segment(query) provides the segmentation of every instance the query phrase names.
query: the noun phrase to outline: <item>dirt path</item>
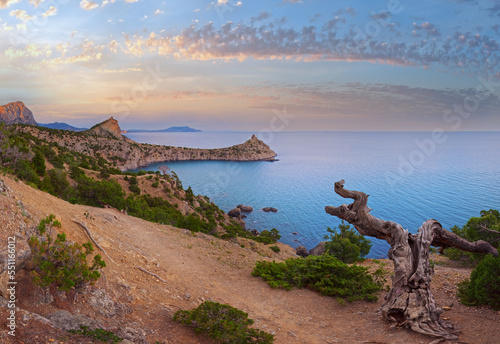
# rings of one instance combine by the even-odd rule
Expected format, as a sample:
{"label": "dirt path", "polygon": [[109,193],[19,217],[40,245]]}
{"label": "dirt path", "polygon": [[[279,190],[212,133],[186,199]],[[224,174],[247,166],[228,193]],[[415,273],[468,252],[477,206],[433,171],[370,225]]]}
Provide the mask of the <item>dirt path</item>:
{"label": "dirt path", "polygon": [[[88,241],[84,230],[71,220],[78,219],[86,224],[98,242],[116,263],[103,256],[109,266],[104,270],[105,275],[85,296],[80,296],[75,305],[67,305],[67,308],[96,318],[96,310],[89,305],[89,297],[92,290],[103,289],[117,302],[127,304],[131,309],[123,314],[109,317],[97,315],[105,324],[136,323],[143,329],[150,343],[211,343],[171,321],[171,316],[179,309],[190,309],[207,300],[229,304],[246,312],[255,320],[255,326],[274,334],[278,344],[299,343],[309,344],[344,343],[431,343],[434,339],[403,329],[391,329],[377,312],[383,300],[383,293],[377,303],[356,302],[342,306],[333,298],[321,296],[309,290],[282,291],[269,288],[263,280],[250,275],[256,261],[266,259],[281,259],[293,256],[294,251],[286,245],[280,245],[282,252],[278,254],[257,245],[253,249],[249,241],[227,242],[202,234],[193,235],[187,231],[168,226],[155,224],[122,214],[113,209],[102,209],[70,204],[4,177],[5,182],[11,189],[11,195],[22,201],[27,211],[38,219],[52,213],[59,217],[69,239],[82,243]],[[495,344],[500,336],[500,313],[484,308],[468,308],[460,305],[455,295],[455,283],[468,276],[471,270],[460,267],[436,265],[436,274],[432,283],[438,306],[450,306],[443,316],[462,330],[459,341],[474,344]],[[54,308],[45,306],[31,309],[43,315],[53,312]],[[159,275],[166,283],[142,271],[138,267]],[[10,202],[6,196],[0,196],[0,202]],[[446,261],[437,256],[436,261]]]}

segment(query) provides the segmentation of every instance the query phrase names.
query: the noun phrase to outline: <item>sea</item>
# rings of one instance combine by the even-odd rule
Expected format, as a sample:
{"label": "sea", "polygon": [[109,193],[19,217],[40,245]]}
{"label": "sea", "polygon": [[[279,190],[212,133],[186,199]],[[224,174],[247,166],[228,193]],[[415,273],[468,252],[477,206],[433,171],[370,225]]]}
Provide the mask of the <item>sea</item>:
{"label": "sea", "polygon": [[[336,228],[342,221],[325,213],[324,207],[351,203],[351,199],[344,199],[334,192],[334,182],[344,179],[346,189],[363,191],[369,195],[368,206],[373,209],[371,214],[379,218],[397,222],[414,234],[426,219],[437,219],[447,230],[453,226],[463,226],[470,217],[479,216],[481,210],[500,209],[500,132],[294,132],[262,133],[257,135],[277,153],[279,161],[272,162],[190,161],[158,163],[141,169],[154,171],[165,164],[177,173],[186,189],[190,185],[195,194],[205,195],[226,212],[241,204],[253,206],[254,210],[246,219],[247,228],[260,230],[277,228],[282,236],[280,241],[294,247],[301,245],[311,249],[324,239],[328,228]],[[137,142],[195,148],[220,148],[242,143],[251,137],[252,132],[200,132],[196,133],[135,133],[125,135]],[[368,258],[386,258],[390,246],[384,241],[369,237],[373,245]],[[261,210],[265,207],[275,207],[279,212],[269,214]]]}

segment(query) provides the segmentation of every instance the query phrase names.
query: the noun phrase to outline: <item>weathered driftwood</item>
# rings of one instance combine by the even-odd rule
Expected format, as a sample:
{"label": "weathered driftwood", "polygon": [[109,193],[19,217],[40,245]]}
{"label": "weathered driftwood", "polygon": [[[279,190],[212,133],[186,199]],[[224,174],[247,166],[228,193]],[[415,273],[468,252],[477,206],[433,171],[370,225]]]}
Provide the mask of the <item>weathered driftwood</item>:
{"label": "weathered driftwood", "polygon": [[338,217],[352,224],[360,234],[386,240],[391,247],[387,256],[394,262],[394,276],[392,280],[392,287],[386,297],[381,310],[384,317],[390,321],[409,328],[420,333],[451,340],[458,339],[452,325],[439,319],[442,309],[436,307],[435,301],[430,286],[432,271],[429,261],[429,246],[453,247],[466,251],[473,252],[490,253],[498,257],[498,251],[485,241],[470,242],[444,229],[438,221],[432,219],[425,221],[416,234],[412,234],[397,223],[376,218],[370,214],[371,209],[367,207],[368,194],[358,191],[352,191],[344,189],[345,180],[335,182],[335,192],[344,198],[350,198],[354,200],[353,204],[336,207],[328,206],[324,208],[328,214]]}

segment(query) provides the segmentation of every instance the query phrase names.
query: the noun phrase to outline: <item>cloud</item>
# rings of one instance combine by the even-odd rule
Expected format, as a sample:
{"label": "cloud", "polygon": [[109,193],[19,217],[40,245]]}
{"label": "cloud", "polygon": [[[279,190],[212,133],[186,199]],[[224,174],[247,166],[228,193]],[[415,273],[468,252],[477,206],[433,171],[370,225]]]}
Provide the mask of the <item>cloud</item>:
{"label": "cloud", "polygon": [[83,9],[89,11],[98,8],[99,6],[98,4],[92,1],[86,0],[82,0],[80,3],[80,7]]}
{"label": "cloud", "polygon": [[164,14],[166,12],[159,10],[161,9],[157,9],[154,14],[156,16],[160,14]]}
{"label": "cloud", "polygon": [[486,77],[496,76],[496,72],[500,67],[500,49],[498,37],[458,31],[443,37],[437,27],[430,22],[414,23],[415,37],[405,37],[405,39],[390,39],[390,35],[398,36],[402,29],[395,30],[394,26],[402,24],[390,22],[389,29],[384,35],[371,37],[358,31],[343,17],[336,17],[322,24],[291,28],[277,21],[267,22],[263,18],[269,18],[271,13],[263,12],[257,17],[253,17],[250,23],[235,23],[230,21],[219,27],[210,22],[204,25],[195,24],[182,30],[179,35],[170,35],[165,32],[145,37],[139,35],[129,36],[124,47],[125,53],[141,57],[145,52],[142,48],[146,47],[149,54],[170,55],[179,59],[206,60],[239,60],[256,59],[304,61],[330,61],[334,60],[351,61],[366,61],[374,63],[413,66],[433,67]]}
{"label": "cloud", "polygon": [[40,4],[41,3],[45,1],[46,0],[30,0],[30,5],[31,3],[34,7],[38,7]]}
{"label": "cloud", "polygon": [[0,8],[7,8],[12,5],[20,2],[22,0],[0,0]]}
{"label": "cloud", "polygon": [[338,9],[335,13],[335,15],[338,15],[347,14],[353,17],[358,13],[354,10],[355,9],[351,7],[347,7],[344,9]]}
{"label": "cloud", "polygon": [[441,35],[439,31],[435,26],[434,24],[427,22],[425,22],[421,24],[413,23],[413,27],[416,32],[422,31],[426,33],[427,36],[434,36],[436,37]]}
{"label": "cloud", "polygon": [[18,19],[23,22],[25,22],[33,19],[34,17],[30,15],[27,14],[25,10],[21,10],[17,9],[10,12],[9,15]]}
{"label": "cloud", "polygon": [[259,14],[259,15],[255,17],[251,17],[250,20],[252,24],[256,22],[262,21],[271,17],[273,13],[262,10]]}
{"label": "cloud", "polygon": [[43,14],[44,18],[45,17],[53,16],[57,14],[57,8],[53,7],[55,6],[50,6],[48,10],[44,13]]}
{"label": "cloud", "polygon": [[495,5],[487,10],[490,12],[490,16],[495,17],[500,17],[500,3],[495,3]]}

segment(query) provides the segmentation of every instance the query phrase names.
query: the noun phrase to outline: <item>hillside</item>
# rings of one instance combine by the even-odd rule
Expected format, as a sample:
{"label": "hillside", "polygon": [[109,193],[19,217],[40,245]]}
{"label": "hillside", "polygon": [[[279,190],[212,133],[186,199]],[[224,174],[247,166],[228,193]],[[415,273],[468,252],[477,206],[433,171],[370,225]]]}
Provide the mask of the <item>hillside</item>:
{"label": "hillside", "polygon": [[[299,343],[310,344],[343,343],[429,343],[433,340],[405,329],[390,329],[377,312],[383,298],[376,303],[356,302],[342,306],[333,298],[321,296],[309,290],[286,291],[269,288],[264,281],[250,275],[255,262],[261,260],[281,260],[294,255],[293,249],[279,243],[282,252],[277,254],[262,245],[241,239],[226,241],[202,234],[196,234],[169,226],[156,224],[125,215],[114,209],[105,209],[71,204],[3,176],[7,188],[0,186],[0,219],[3,225],[0,230],[0,241],[7,242],[7,236],[18,235],[18,252],[22,253],[23,245],[33,226],[42,218],[53,212],[57,215],[69,239],[81,243],[89,240],[82,228],[72,220],[83,222],[116,264],[103,255],[108,265],[104,270],[104,277],[82,294],[54,292],[44,294],[32,285],[26,272],[22,269],[15,275],[18,282],[18,325],[16,339],[9,338],[4,330],[0,335],[0,343],[76,343],[60,328],[61,310],[69,311],[81,321],[94,322],[131,340],[123,343],[214,343],[171,321],[172,316],[178,309],[191,309],[206,299],[232,305],[247,312],[256,322],[255,326],[275,334],[277,344]],[[452,307],[443,315],[462,330],[460,342],[494,344],[500,334],[500,313],[484,308],[470,308],[460,305],[455,295],[455,283],[469,275],[470,269],[448,265],[437,256],[431,258],[442,263],[436,265],[433,286],[438,303]],[[138,266],[160,276],[165,282],[141,271]],[[6,318],[6,308],[2,306],[1,317]]]}
{"label": "hillside", "polygon": [[29,133],[35,137],[55,143],[68,149],[95,157],[100,156],[113,164],[113,166],[123,171],[140,167],[159,162],[187,160],[215,160],[238,161],[257,161],[261,160],[274,161],[277,154],[267,145],[254,135],[244,143],[230,147],[215,149],[200,149],[144,144],[138,143],[124,136],[117,121],[112,117],[86,131],[76,133],[62,130],[51,130],[39,127],[27,126],[20,128],[23,132]]}

